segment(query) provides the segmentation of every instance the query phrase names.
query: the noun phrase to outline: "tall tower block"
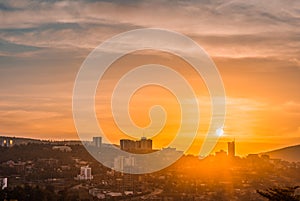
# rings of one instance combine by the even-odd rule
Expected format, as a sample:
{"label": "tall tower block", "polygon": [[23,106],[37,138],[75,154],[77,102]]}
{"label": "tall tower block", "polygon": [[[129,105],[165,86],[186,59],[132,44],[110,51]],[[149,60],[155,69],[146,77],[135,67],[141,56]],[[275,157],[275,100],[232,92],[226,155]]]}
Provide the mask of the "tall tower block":
{"label": "tall tower block", "polygon": [[235,158],[235,141],[231,141],[233,142],[228,142],[228,156],[233,158],[234,156]]}

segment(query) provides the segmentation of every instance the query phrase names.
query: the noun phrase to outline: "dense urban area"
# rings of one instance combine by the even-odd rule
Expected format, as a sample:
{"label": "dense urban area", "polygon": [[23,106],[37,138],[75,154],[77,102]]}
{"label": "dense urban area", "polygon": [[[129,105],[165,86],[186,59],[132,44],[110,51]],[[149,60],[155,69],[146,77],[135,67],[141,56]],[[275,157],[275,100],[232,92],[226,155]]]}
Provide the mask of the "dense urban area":
{"label": "dense urban area", "polygon": [[[243,158],[237,157],[234,152],[235,142],[228,142],[228,152],[222,150],[210,156],[200,160],[198,156],[185,155],[172,165],[165,169],[151,174],[125,174],[104,166],[92,157],[86,150],[80,141],[73,141],[55,142],[1,137],[0,145],[0,200],[67,200],[142,200],[182,200],[186,201],[203,200],[227,200],[252,201],[267,200],[257,192],[274,187],[288,188],[300,185],[300,162],[290,162],[271,158],[267,155],[251,154]],[[128,141],[120,143],[120,149],[126,149],[131,146],[135,149],[143,149],[143,139],[133,142]],[[94,146],[100,150],[107,145],[103,144],[99,138],[94,138],[87,146]],[[145,140],[145,149],[152,148],[149,140]],[[127,166],[125,161],[121,166]],[[299,193],[295,187],[295,194]]]}

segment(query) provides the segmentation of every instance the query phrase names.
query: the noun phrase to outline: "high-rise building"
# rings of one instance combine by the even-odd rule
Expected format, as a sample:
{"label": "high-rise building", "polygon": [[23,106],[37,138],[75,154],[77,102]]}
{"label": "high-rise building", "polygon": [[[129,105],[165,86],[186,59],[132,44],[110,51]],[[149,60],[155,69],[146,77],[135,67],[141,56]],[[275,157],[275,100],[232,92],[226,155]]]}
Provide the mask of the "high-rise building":
{"label": "high-rise building", "polygon": [[136,148],[136,142],[132,140],[126,139],[121,139],[120,142],[120,146],[121,150],[128,151],[134,151]]}
{"label": "high-rise building", "polygon": [[119,156],[114,159],[114,170],[122,172],[126,170],[127,172],[131,170],[135,165],[135,161],[134,157],[128,156],[130,157]]}
{"label": "high-rise building", "polygon": [[91,168],[88,166],[83,166],[82,168],[81,166],[80,173],[77,177],[77,179],[82,180],[89,180],[93,179],[92,172],[91,173]]}
{"label": "high-rise building", "polygon": [[93,137],[93,145],[99,148],[101,148],[102,142],[102,137]]}
{"label": "high-rise building", "polygon": [[231,157],[235,157],[235,141],[231,141],[233,142],[228,142],[228,156]]}
{"label": "high-rise building", "polygon": [[[119,190],[125,191],[132,191],[132,194],[134,190],[134,186],[136,182],[136,175],[132,174],[130,174],[134,168],[136,164],[135,163],[135,158],[130,156],[129,157],[119,156],[114,159],[114,168],[113,168],[115,171],[124,172],[124,171],[128,173],[122,173],[122,178],[118,186],[119,186]],[[128,193],[130,192],[126,192]]]}
{"label": "high-rise building", "polygon": [[147,137],[142,137],[140,141],[138,142],[140,142],[140,146],[139,148],[143,150],[152,150],[152,140],[150,139],[145,138]]}
{"label": "high-rise building", "polygon": [[135,141],[127,139],[121,139],[120,142],[120,146],[121,150],[128,151],[151,151],[152,149],[152,140],[144,137],[142,137],[141,140]]}

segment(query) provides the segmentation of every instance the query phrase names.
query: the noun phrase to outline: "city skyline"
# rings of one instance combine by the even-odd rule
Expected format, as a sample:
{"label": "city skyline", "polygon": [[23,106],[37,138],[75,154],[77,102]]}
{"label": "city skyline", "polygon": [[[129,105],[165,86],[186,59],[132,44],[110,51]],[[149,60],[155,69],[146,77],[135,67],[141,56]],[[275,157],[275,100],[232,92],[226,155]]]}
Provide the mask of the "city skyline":
{"label": "city skyline", "polygon": [[[93,137],[92,139],[84,141],[76,140],[45,140],[39,139],[23,138],[7,136],[0,136],[0,147],[12,147],[16,145],[24,145],[30,143],[35,143],[39,144],[48,143],[58,144],[61,146],[56,146],[58,150],[62,149],[69,152],[70,148],[68,145],[83,145],[88,147],[90,146],[94,146],[101,149],[103,145],[109,147],[113,146],[117,146],[121,150],[125,151],[129,153],[136,153],[143,154],[161,150],[168,149],[181,152],[185,156],[192,155],[203,159],[203,157],[199,155],[187,152],[188,153],[184,153],[184,150],[176,149],[176,147],[152,147],[153,141],[144,137],[135,140],[131,139],[120,139],[119,143],[114,144],[108,143],[102,143],[102,137]],[[243,154],[236,152],[237,148],[236,147],[239,147],[239,142],[236,146],[236,139],[229,139],[229,140],[219,143],[208,156],[212,156],[218,153],[223,152],[227,154],[231,158],[235,156],[243,158],[253,154],[264,155],[264,154],[289,148],[300,146],[299,144],[297,145],[288,146],[284,147],[280,147],[276,149],[265,150],[261,152],[251,152]],[[141,141],[148,142],[141,146]],[[149,140],[151,143],[149,144]]]}
{"label": "city skyline", "polygon": [[[256,1],[247,2],[241,1],[192,2],[154,1],[149,8],[147,0],[138,3],[113,1],[88,2],[78,1],[47,2],[19,1],[4,1],[0,8],[2,19],[0,26],[1,31],[0,50],[1,61],[0,74],[0,135],[16,136],[51,140],[78,139],[72,116],[72,92],[77,73],[86,56],[103,41],[123,32],[135,29],[148,27],[174,30],[190,37],[203,47],[212,58],[221,74],[226,92],[227,110],[224,133],[214,151],[224,149],[227,142],[235,138],[237,143],[236,153],[240,155],[265,151],[292,145],[300,144],[300,99],[299,88],[300,84],[299,21],[296,8],[300,6],[298,1],[282,1],[276,0],[271,3]],[[110,91],[120,76],[130,68],[153,60],[172,67],[185,76],[193,85],[197,85],[196,93],[203,116],[197,138],[192,145],[190,153],[198,153],[208,126],[210,102],[206,88],[201,79],[193,74],[182,60],[168,54],[159,52],[138,52],[115,63],[112,69],[102,81],[105,86],[103,93],[96,94],[96,106],[98,117],[104,124],[105,134],[111,134],[110,138],[113,143],[126,136],[117,129],[112,121],[107,100]],[[131,102],[131,117],[138,126],[145,127],[149,124],[148,112],[151,106],[158,103],[164,106],[170,116],[164,131],[154,138],[154,147],[163,147],[167,145],[178,127],[178,105],[173,95],[158,87],[146,87],[136,93]],[[146,135],[151,136],[151,131],[146,131]],[[186,132],[187,139],[190,133]]]}
{"label": "city skyline", "polygon": [[[293,150],[298,159],[294,160],[281,159],[264,154],[250,154],[246,157],[232,157],[227,155],[225,151],[219,151],[214,155],[201,159],[197,156],[185,155],[167,168],[147,174],[125,174],[141,166],[135,157],[115,155],[112,168],[108,168],[90,155],[85,147],[77,144],[66,145],[56,142],[45,142],[43,143],[28,143],[21,146],[1,147],[0,168],[0,198],[24,200],[26,196],[30,200],[39,200],[43,197],[47,197],[46,200],[72,200],[76,197],[79,200],[164,200],[205,200],[209,201],[226,199],[235,200],[248,200],[264,201],[261,193],[267,192],[271,189],[276,189],[274,197],[280,196],[280,192],[285,192],[284,198],[294,197],[299,199],[299,193],[297,189],[299,185],[299,170],[300,166],[298,153],[300,146]],[[98,151],[97,143],[90,142],[89,146]],[[175,149],[166,149],[169,154]],[[104,146],[100,149],[112,149]],[[286,189],[295,189],[292,191],[283,191]],[[291,152],[285,155],[291,155]]]}
{"label": "city skyline", "polygon": [[138,200],[151,201],[245,201],[300,200],[300,5],[300,1],[292,0],[137,0],[0,0],[0,201],[72,201],[76,200],[89,201],[101,200],[116,201]]}

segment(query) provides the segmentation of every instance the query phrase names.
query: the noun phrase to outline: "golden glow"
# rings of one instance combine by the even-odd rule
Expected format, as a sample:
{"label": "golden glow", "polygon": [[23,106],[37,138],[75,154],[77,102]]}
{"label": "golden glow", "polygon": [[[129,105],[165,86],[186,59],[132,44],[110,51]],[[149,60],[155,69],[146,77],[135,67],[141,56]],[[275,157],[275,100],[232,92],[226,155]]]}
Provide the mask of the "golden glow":
{"label": "golden glow", "polygon": [[[2,10],[4,18],[1,23],[1,34],[0,101],[0,135],[22,137],[48,139],[78,139],[72,117],[72,91],[76,74],[87,55],[98,45],[106,39],[122,32],[141,27],[157,27],[177,31],[191,37],[211,55],[219,70],[223,80],[227,97],[227,112],[224,133],[214,151],[226,148],[226,141],[236,139],[237,154],[255,153],[300,143],[300,88],[299,29],[295,29],[295,6],[287,4],[283,1],[271,5],[263,3],[248,4],[243,1],[236,1],[232,3],[225,3],[216,7],[213,2],[202,3],[194,1],[177,4],[172,1],[154,2],[151,7],[144,2],[137,4],[110,2],[64,2],[71,9],[64,9],[56,3],[41,4],[32,9],[26,1],[21,4],[17,2],[9,5],[12,9]],[[110,132],[109,139],[117,144],[120,137],[126,137],[114,124],[110,108],[111,91],[120,77],[131,68],[149,63],[157,63],[171,67],[186,77],[195,90],[200,105],[201,119],[198,135],[188,153],[199,153],[204,133],[208,130],[211,106],[208,93],[203,82],[183,60],[165,53],[159,53],[159,57],[151,55],[151,51],[137,53],[123,58],[112,65],[105,77],[99,84],[102,88],[97,92],[96,103],[97,116],[105,132]],[[172,94],[161,88],[148,86],[138,91],[133,97],[130,104],[130,114],[135,123],[142,127],[149,123],[148,112],[151,105],[159,103],[164,106],[168,114],[167,125],[161,133],[153,138],[155,147],[167,146],[178,128],[179,114],[177,103]]]}
{"label": "golden glow", "polygon": [[[203,99],[199,98],[199,105],[201,112],[201,119],[199,132],[199,136],[204,135],[208,128],[211,107],[209,103],[208,92],[200,76],[193,76],[197,73],[187,63],[178,57],[175,57],[167,53],[154,51],[139,51],[132,54],[128,55],[120,59],[112,65],[110,69],[106,73],[103,80],[100,81],[96,100],[96,107],[99,121],[107,138],[112,142],[117,144],[120,138],[131,138],[119,130],[114,122],[111,110],[110,101],[112,91],[120,77],[134,67],[155,61],[155,63],[171,67],[186,78],[194,89],[197,97],[205,97]],[[155,148],[167,147],[178,131],[180,124],[180,119],[181,111],[175,96],[167,90],[156,85],[150,85],[141,88],[135,93],[130,102],[129,109],[130,115],[136,126],[145,127],[150,123],[148,113],[151,107],[155,105],[160,105],[165,109],[167,116],[167,121],[165,126],[160,133],[155,136],[148,130],[144,130],[144,133],[138,134],[141,136],[150,136],[152,137]],[[187,131],[187,138],[189,138],[189,131]],[[199,152],[199,147],[195,149]],[[191,108],[191,112],[193,112],[193,108]],[[188,105],[188,100],[186,100]]]}

